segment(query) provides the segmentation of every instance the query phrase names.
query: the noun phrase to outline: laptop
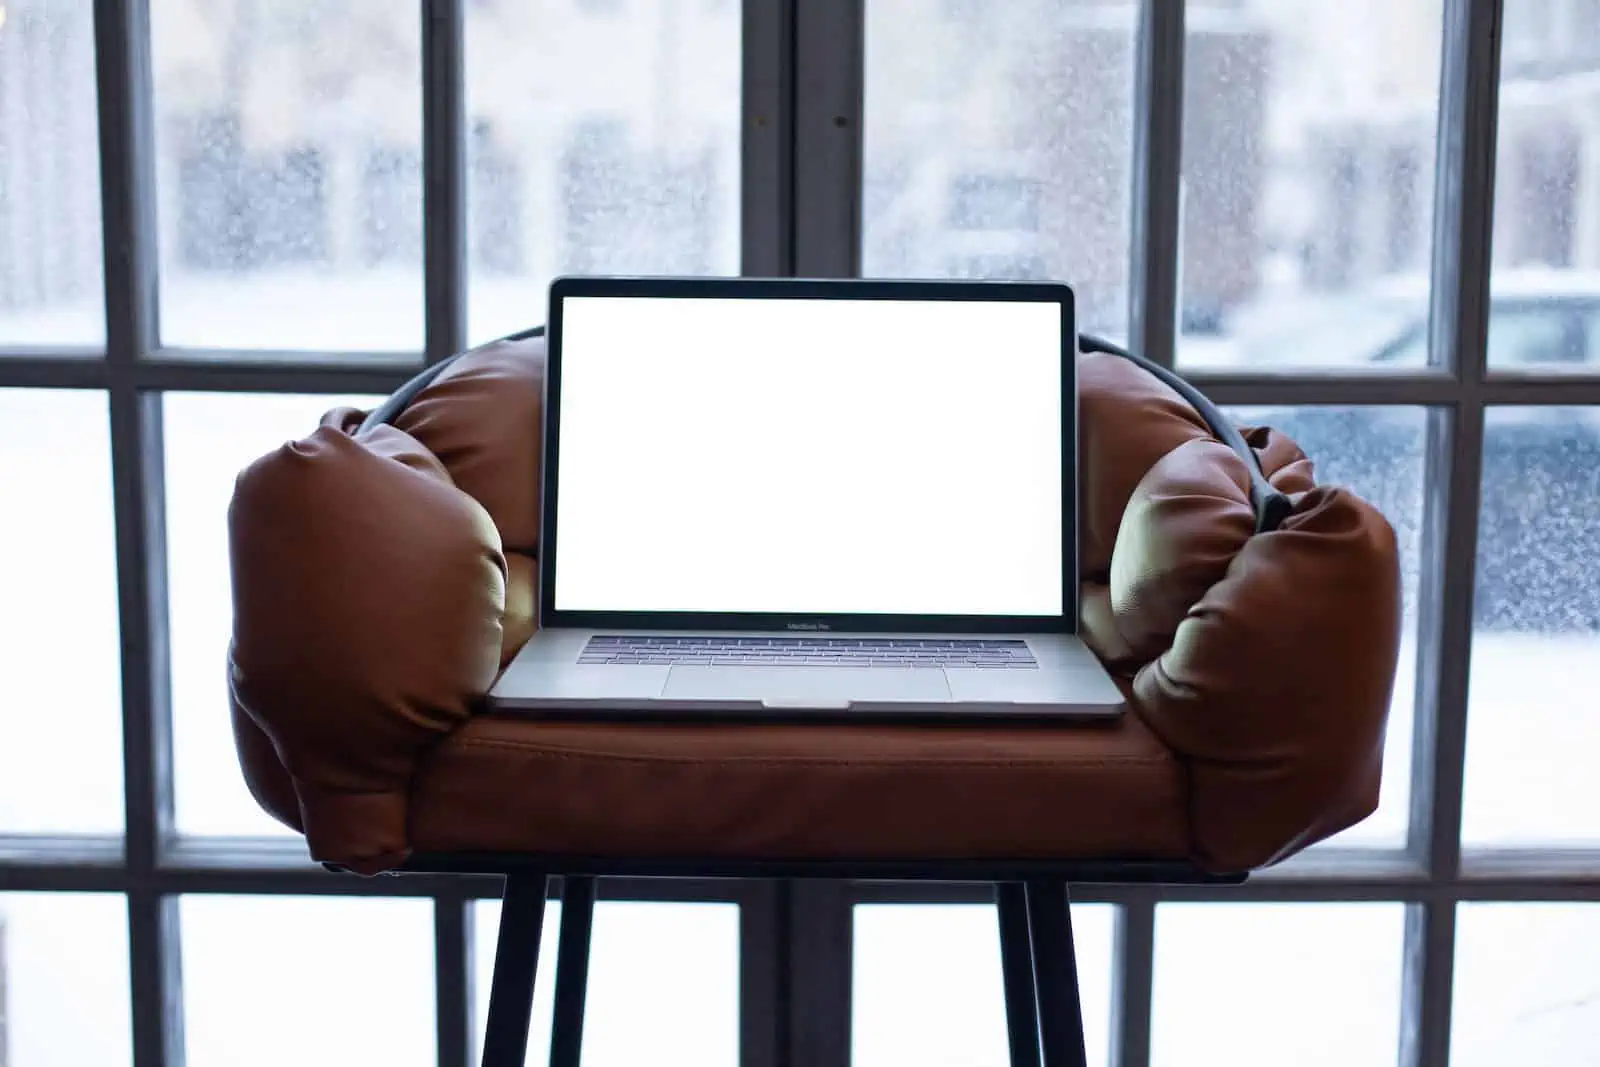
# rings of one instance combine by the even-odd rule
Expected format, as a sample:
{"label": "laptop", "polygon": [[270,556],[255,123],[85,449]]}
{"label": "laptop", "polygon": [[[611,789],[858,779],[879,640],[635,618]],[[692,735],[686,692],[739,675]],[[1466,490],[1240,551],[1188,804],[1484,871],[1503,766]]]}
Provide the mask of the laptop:
{"label": "laptop", "polygon": [[1115,719],[1124,712],[1123,694],[1077,635],[1075,327],[1073,293],[1065,284],[1028,283],[604,278],[572,277],[552,283],[548,319],[538,630],[488,694],[491,709],[550,717],[787,720]]}

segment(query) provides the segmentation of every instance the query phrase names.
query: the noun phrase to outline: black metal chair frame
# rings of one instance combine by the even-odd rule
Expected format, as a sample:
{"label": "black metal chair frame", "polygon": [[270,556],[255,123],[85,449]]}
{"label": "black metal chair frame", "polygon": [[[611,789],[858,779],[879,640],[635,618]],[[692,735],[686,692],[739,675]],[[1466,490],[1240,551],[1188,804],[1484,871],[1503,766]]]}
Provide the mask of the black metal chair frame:
{"label": "black metal chair frame", "polygon": [[414,873],[504,875],[505,883],[481,1061],[482,1067],[522,1067],[526,1054],[546,902],[552,879],[562,878],[562,909],[557,950],[549,1067],[580,1067],[592,924],[598,883],[601,877],[810,878],[885,881],[986,882],[995,885],[1010,1058],[1013,1067],[1088,1067],[1070,907],[1070,884],[1239,884],[1247,876],[1210,874],[1180,861],[978,862],[808,862],[628,861],[513,855],[451,855],[415,856],[404,870]]}

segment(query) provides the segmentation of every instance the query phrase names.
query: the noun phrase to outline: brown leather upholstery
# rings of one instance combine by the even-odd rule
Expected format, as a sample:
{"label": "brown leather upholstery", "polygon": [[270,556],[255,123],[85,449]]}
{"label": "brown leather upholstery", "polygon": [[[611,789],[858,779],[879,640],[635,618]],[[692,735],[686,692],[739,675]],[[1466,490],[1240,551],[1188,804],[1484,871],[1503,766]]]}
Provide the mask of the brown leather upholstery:
{"label": "brown leather upholstery", "polygon": [[1081,360],[1083,635],[1126,682],[1134,711],[1114,727],[665,726],[555,724],[483,713],[478,699],[534,627],[538,437],[543,341],[499,342],[470,354],[421,394],[393,429],[359,435],[353,413],[336,413],[314,434],[258,461],[241,476],[231,515],[236,617],[231,673],[241,764],[259,802],[290,825],[305,825],[313,856],[371,872],[399,865],[409,852],[511,850],[601,856],[793,859],[1188,858],[1214,870],[1244,870],[1279,860],[1373,811],[1399,636],[1398,567],[1393,531],[1377,512],[1346,489],[1315,488],[1309,461],[1290,440],[1266,428],[1247,431],[1273,482],[1296,500],[1285,529],[1253,537],[1243,465],[1175,394],[1124,360],[1094,355]]}

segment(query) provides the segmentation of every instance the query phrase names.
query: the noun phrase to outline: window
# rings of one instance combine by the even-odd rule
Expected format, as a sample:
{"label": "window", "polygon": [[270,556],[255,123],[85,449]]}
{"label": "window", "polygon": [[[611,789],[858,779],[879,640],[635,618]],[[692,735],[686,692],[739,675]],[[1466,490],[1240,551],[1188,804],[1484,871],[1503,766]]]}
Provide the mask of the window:
{"label": "window", "polygon": [[1589,760],[1578,755],[1600,750],[1600,716],[1588,714],[1589,693],[1600,677],[1592,674],[1595,634],[1600,631],[1600,591],[1591,568],[1600,522],[1600,412],[1584,407],[1505,407],[1489,411],[1483,445],[1483,491],[1480,517],[1463,836],[1469,844],[1587,843],[1600,840],[1600,822],[1594,815],[1600,794]]}
{"label": "window", "polygon": [[0,389],[0,516],[0,648],[4,649],[5,698],[0,710],[0,833],[120,833],[123,827],[120,667],[110,448],[106,395],[96,391]]}
{"label": "window", "polygon": [[[583,1060],[594,1067],[623,1067],[644,1062],[691,1063],[714,1067],[737,1067],[739,1060],[739,910],[729,905],[600,901],[595,907],[590,966],[590,991],[585,1007]],[[484,901],[474,906],[475,1040],[480,1041],[486,1026],[500,909],[499,901]],[[541,951],[526,1064],[533,1067],[548,1063],[556,953]],[[562,906],[554,901],[547,907],[542,935],[546,945],[555,946]]]}
{"label": "window", "polygon": [[1315,1067],[1393,1064],[1399,1037],[1403,908],[1393,904],[1265,905],[1165,905],[1158,911],[1152,1063],[1161,1067],[1201,1063],[1272,1067],[1286,1062]]}
{"label": "window", "polygon": [[[740,8],[726,3],[702,14],[694,2],[579,0],[568,4],[504,3],[466,10],[465,109],[473,132],[467,144],[469,237],[468,334],[473,341],[488,340],[544,321],[543,293],[551,278],[564,273],[737,274],[740,269]],[[560,62],[548,59],[553,41],[560,41]]]}
{"label": "window", "polygon": [[[1355,368],[1374,354],[1359,344],[1338,343],[1381,312],[1378,289],[1395,278],[1426,275],[1429,264],[1439,80],[1440,4],[1426,0],[1395,0],[1354,19],[1342,0],[1314,0],[1298,4],[1242,4],[1225,10],[1195,10],[1187,21],[1183,110],[1180,322],[1184,325],[1178,356],[1180,364],[1206,365],[1225,359],[1216,349],[1238,349],[1232,361],[1268,369]],[[1289,336],[1293,343],[1251,344],[1263,330]]]}
{"label": "window", "polygon": [[[421,21],[400,6],[368,3],[206,4],[185,0],[150,0],[156,236],[159,253],[161,341],[174,347],[303,351],[418,351],[422,348],[421,171]],[[351,63],[350,39],[360,41],[361,63]]]}
{"label": "window", "polygon": [[[1009,15],[981,0],[947,1],[934,10],[916,0],[870,0],[865,4],[864,125],[864,179],[869,185],[903,167],[917,178],[861,222],[860,264],[865,275],[1071,278],[1076,286],[1078,313],[1085,327],[1114,333],[1126,330],[1135,5],[1035,4]],[[1019,260],[1009,231],[1034,231],[1044,239]],[[1016,173],[997,175],[988,169],[997,156],[1010,161]]]}
{"label": "window", "polygon": [[28,4],[9,4],[0,31],[0,354],[10,345],[99,345],[103,340],[100,208],[95,100],[93,27],[90,7],[74,0],[36,0]]}
{"label": "window", "polygon": [[1465,904],[1459,914],[1451,1062],[1459,1067],[1489,1067],[1517,1058],[1557,1067],[1582,1063],[1600,1035],[1600,986],[1592,968],[1578,962],[1593,959],[1600,942],[1600,907],[1575,904]]}
{"label": "window", "polygon": [[[434,1062],[434,989],[431,909],[426,901],[287,897],[265,898],[212,895],[182,897],[178,911],[182,929],[186,1063],[201,1067],[273,1067],[286,1063],[380,1062],[405,1067],[423,1067]],[[351,1026],[352,1017],[382,1020],[381,1025]]]}
{"label": "window", "polygon": [[[1304,445],[1324,482],[1349,485],[1389,515],[1401,544],[1405,622],[1377,815],[1239,888],[1087,886],[1072,907],[1093,1063],[1331,1063],[1445,1067],[1592,1062],[1600,841],[1595,656],[1600,628],[1600,311],[1600,2],[1578,0],[1320,0],[1013,2],[973,0],[574,0],[541,4],[432,0],[425,7],[374,0],[0,0],[0,802],[0,1066],[470,1062],[483,1025],[498,909],[492,883],[337,877],[308,865],[301,840],[257,809],[233,755],[223,665],[231,622],[224,512],[237,470],[345,403],[367,408],[448,350],[540,323],[546,283],[561,272],[845,274],[1070,280],[1085,330],[1130,337],[1249,424],[1271,423]],[[1005,1063],[994,900],[983,885],[603,882],[591,966],[589,1064]],[[554,954],[547,949],[529,1063],[546,1056]]]}
{"label": "window", "polygon": [[[994,905],[904,905],[868,904],[855,907],[852,1045],[853,1067],[894,1067],[901,1064],[1001,1064],[1007,1062],[1007,1027],[1002,989],[998,919]],[[1086,1041],[1091,1065],[1108,1064],[1111,1011],[1111,968],[1115,917],[1110,907],[1074,904],[1072,913]]]}
{"label": "window", "polygon": [[129,960],[126,909],[120,897],[109,894],[47,893],[0,893],[0,1063],[7,1067],[45,1067],[74,1063],[127,1067],[132,1064],[131,1017],[127,978]]}

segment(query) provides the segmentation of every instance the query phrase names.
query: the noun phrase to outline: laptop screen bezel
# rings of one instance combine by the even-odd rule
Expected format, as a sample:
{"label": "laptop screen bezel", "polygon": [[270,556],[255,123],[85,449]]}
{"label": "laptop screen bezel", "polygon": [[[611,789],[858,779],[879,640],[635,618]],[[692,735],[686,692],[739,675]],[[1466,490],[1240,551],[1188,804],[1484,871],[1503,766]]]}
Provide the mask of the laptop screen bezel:
{"label": "laptop screen bezel", "polygon": [[[566,276],[556,279],[550,286],[543,413],[543,457],[540,488],[539,613],[541,627],[615,629],[829,632],[1016,633],[1076,633],[1078,617],[1077,454],[1078,421],[1076,377],[1077,339],[1073,293],[1067,284],[1051,282],[1013,282],[611,277]],[[1058,304],[1061,313],[1062,509],[1062,613],[1046,615],[991,615],[756,613],[561,610],[556,608],[558,544],[556,515],[559,490],[559,442],[564,300],[584,297],[1020,302]],[[963,549],[958,533],[951,546],[952,566],[959,565]]]}

